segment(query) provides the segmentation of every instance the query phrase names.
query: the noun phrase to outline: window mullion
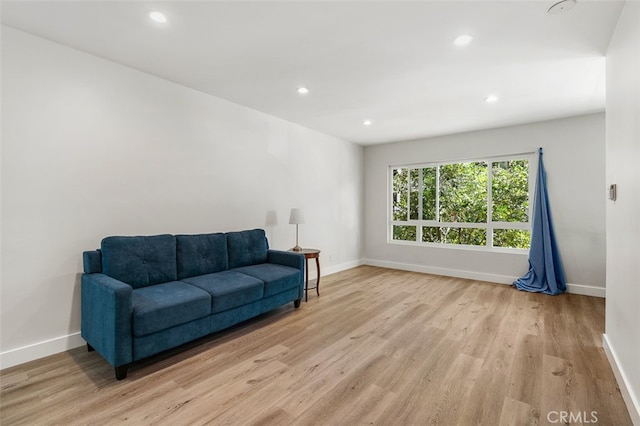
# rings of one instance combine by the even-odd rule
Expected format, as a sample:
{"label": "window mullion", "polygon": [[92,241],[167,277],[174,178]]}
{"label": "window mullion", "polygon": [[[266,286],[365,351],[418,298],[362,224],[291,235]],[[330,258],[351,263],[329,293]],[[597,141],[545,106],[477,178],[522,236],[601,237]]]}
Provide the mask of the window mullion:
{"label": "window mullion", "polygon": [[395,220],[394,213],[394,206],[395,202],[394,193],[394,168],[390,168],[389,179],[389,195],[390,203],[388,212],[389,216],[389,222],[387,239],[390,240],[393,238],[393,220]]}
{"label": "window mullion", "polygon": [[411,216],[410,211],[411,213],[411,170],[410,168],[406,168],[407,174],[407,202],[406,221],[409,221]]}
{"label": "window mullion", "polygon": [[[423,169],[421,166],[418,170],[418,218],[421,222],[424,219],[423,214],[423,189],[424,191]],[[422,226],[418,226],[416,234],[417,236],[417,241],[420,242],[422,241]]]}
{"label": "window mullion", "polygon": [[436,204],[435,218],[436,222],[440,222],[440,207],[439,209],[440,201],[440,165],[436,165],[436,192],[435,196]]}
{"label": "window mullion", "polygon": [[423,168],[419,168],[418,177],[418,200],[419,198],[418,205],[418,217],[421,221],[424,218],[423,215]]}
{"label": "window mullion", "polygon": [[486,236],[487,246],[491,248],[493,247],[493,230],[492,197],[492,180],[493,176],[492,173],[493,163],[489,160],[487,170],[487,223]]}

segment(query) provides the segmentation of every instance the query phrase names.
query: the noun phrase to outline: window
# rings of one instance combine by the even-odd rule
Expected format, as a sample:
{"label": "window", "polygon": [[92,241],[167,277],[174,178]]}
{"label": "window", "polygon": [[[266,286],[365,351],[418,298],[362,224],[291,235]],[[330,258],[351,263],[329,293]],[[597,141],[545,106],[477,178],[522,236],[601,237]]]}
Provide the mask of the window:
{"label": "window", "polygon": [[389,167],[391,190],[389,232],[390,240],[429,245],[447,244],[489,248],[528,249],[530,242],[530,202],[533,186],[529,172],[532,155],[522,155],[514,157],[500,157],[459,162],[430,163],[418,165]]}

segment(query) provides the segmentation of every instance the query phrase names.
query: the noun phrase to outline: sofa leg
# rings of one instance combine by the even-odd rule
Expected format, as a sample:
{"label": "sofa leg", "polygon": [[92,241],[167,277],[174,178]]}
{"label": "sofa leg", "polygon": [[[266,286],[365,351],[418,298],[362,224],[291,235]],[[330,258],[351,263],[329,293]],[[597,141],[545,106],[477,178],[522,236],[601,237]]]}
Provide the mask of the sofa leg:
{"label": "sofa leg", "polygon": [[87,348],[88,352],[92,352],[96,350],[91,346],[91,345],[87,343]]}
{"label": "sofa leg", "polygon": [[115,371],[116,379],[118,380],[122,380],[126,378],[127,376],[128,366],[130,365],[126,364],[121,366],[115,367]]}
{"label": "sofa leg", "polygon": [[301,299],[296,299],[298,300],[294,300],[294,306],[296,309],[300,307],[301,303]]}

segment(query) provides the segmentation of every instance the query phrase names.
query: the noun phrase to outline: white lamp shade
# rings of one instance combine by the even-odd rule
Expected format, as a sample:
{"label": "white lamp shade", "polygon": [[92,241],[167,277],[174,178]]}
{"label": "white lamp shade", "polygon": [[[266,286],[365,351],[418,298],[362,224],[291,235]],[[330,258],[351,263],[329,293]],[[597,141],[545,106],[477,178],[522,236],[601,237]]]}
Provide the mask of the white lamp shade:
{"label": "white lamp shade", "polygon": [[304,216],[302,209],[298,208],[292,208],[290,213],[289,224],[303,224],[305,223]]}

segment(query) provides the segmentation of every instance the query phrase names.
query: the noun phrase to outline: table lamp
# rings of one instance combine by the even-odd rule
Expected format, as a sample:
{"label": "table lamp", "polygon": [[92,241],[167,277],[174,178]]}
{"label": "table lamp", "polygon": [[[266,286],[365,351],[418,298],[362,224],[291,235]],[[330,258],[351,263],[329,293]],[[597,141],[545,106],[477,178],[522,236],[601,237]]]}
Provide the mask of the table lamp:
{"label": "table lamp", "polygon": [[298,243],[298,225],[305,223],[302,209],[298,208],[292,208],[290,213],[289,224],[296,224],[296,245],[290,250],[295,251],[301,251],[302,249]]}

